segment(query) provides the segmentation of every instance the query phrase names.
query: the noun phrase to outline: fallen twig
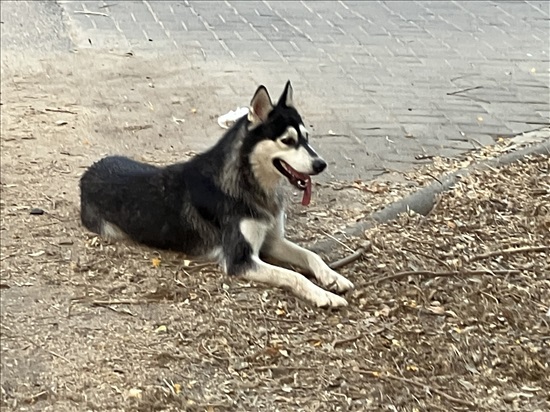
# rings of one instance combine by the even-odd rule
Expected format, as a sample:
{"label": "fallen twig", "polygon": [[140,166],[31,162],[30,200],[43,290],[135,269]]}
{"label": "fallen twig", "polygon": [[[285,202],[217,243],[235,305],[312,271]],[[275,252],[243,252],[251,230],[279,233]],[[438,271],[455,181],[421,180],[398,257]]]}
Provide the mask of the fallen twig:
{"label": "fallen twig", "polygon": [[64,109],[48,108],[43,109],[48,112],[54,112],[63,113],[72,114],[76,115],[78,113],[68,110]]}
{"label": "fallen twig", "polygon": [[100,16],[109,17],[109,15],[105,13],[89,11],[74,11],[74,14],[92,15]]}
{"label": "fallen twig", "polygon": [[374,371],[360,369],[356,371],[363,374],[369,374],[375,377],[378,377],[383,379],[386,378],[410,384],[423,389],[427,389],[429,391],[439,395],[449,401],[458,404],[471,407],[476,407],[475,403],[464,399],[457,398],[444,392],[443,390],[432,387],[425,383],[421,382],[415,380],[397,376],[389,373],[382,373]]}
{"label": "fallen twig", "polygon": [[447,269],[451,269],[450,265],[445,262],[442,260],[434,256],[426,254],[410,249],[409,248],[401,247],[401,249],[417,255],[422,256],[426,258],[431,259],[436,261],[447,268]]}
{"label": "fallen twig", "polygon": [[360,258],[365,251],[365,249],[361,247],[361,248],[357,249],[354,253],[343,258],[328,265],[332,269],[337,269],[347,265],[354,262]]}
{"label": "fallen twig", "polygon": [[5,255],[1,257],[0,256],[0,261],[4,261],[3,260],[17,256],[17,254],[13,253],[11,254]]}
{"label": "fallen twig", "polygon": [[550,250],[550,246],[523,246],[525,247],[512,248],[496,251],[489,252],[477,255],[473,257],[469,260],[470,262],[484,259],[496,256],[526,252],[542,252]]}
{"label": "fallen twig", "polygon": [[0,324],[1,327],[12,333],[8,337],[14,338],[18,337],[38,348],[70,364],[72,364],[72,362],[64,356],[43,347],[37,343],[32,339],[26,336],[19,334],[9,327],[3,324]]}
{"label": "fallen twig", "polygon": [[133,305],[146,304],[154,301],[151,299],[145,299],[137,300],[139,299],[116,300],[93,300],[87,297],[80,297],[72,299],[69,305],[68,310],[67,317],[71,317],[72,313],[72,308],[77,304],[90,304],[91,306],[95,306],[104,307],[111,310],[119,313],[123,313],[127,314],[131,316],[136,316],[132,312],[119,310],[111,306],[112,305],[122,304]]}
{"label": "fallen twig", "polygon": [[488,275],[500,275],[519,274],[522,272],[518,270],[491,270],[486,269],[482,270],[442,271],[441,272],[431,271],[406,271],[369,281],[361,286],[365,286],[389,280],[399,280],[406,277],[414,275],[433,277],[458,276],[463,275],[463,276]]}
{"label": "fallen twig", "polygon": [[102,306],[118,304],[124,304],[135,305],[140,304],[149,303],[148,300],[147,300],[126,299],[128,300],[96,300],[85,302],[87,301],[75,302],[76,303],[89,303],[96,306]]}
{"label": "fallen twig", "polygon": [[354,342],[360,339],[363,335],[362,333],[358,334],[358,335],[343,339],[335,340],[333,341],[332,346],[335,347],[349,343]]}
{"label": "fallen twig", "polygon": [[354,252],[354,250],[352,249],[347,245],[332,235],[324,231],[322,231],[324,235],[325,235],[331,239],[335,241],[345,248],[352,252]]}
{"label": "fallen twig", "polygon": [[27,404],[31,404],[34,403],[38,400],[44,398],[44,394],[47,397],[48,392],[46,391],[42,391],[38,393],[37,394],[26,397],[22,399],[22,402]]}
{"label": "fallen twig", "polygon": [[303,321],[294,319],[281,318],[277,318],[271,317],[266,316],[265,319],[269,321],[277,322],[292,323],[296,323],[300,324],[304,322]]}
{"label": "fallen twig", "polygon": [[187,265],[177,266],[177,268],[186,271],[191,272],[200,269],[210,266],[213,266],[217,263],[213,262],[206,262],[204,263],[199,263],[192,265]]}
{"label": "fallen twig", "polygon": [[369,332],[370,335],[375,335],[387,330],[398,323],[398,321],[397,320],[384,325],[374,330]]}
{"label": "fallen twig", "polygon": [[476,87],[471,87],[467,88],[452,92],[447,93],[448,96],[450,96],[462,93],[469,91],[479,89],[484,87],[482,86],[474,86]]}
{"label": "fallen twig", "polygon": [[303,371],[316,370],[319,368],[307,367],[289,367],[285,366],[281,367],[281,366],[268,365],[266,366],[261,366],[253,367],[254,370],[261,371],[273,371],[277,372],[296,371]]}
{"label": "fallen twig", "polygon": [[114,312],[123,314],[131,316],[137,316],[129,310],[125,308],[121,309],[118,309],[110,305],[100,305],[98,306],[104,307],[113,311]]}
{"label": "fallen twig", "polygon": [[441,396],[442,397],[454,403],[471,407],[474,407],[475,405],[473,402],[466,400],[454,397],[439,389],[431,387],[424,383],[390,374],[383,375],[390,379],[395,380],[414,385],[421,388],[426,389]]}

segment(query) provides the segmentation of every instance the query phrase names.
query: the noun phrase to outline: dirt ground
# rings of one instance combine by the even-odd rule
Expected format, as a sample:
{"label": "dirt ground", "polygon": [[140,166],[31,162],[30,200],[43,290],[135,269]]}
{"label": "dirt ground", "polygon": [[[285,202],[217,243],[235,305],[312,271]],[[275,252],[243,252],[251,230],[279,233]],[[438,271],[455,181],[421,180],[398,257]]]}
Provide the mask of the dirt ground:
{"label": "dirt ground", "polygon": [[[348,239],[329,256],[333,261],[364,245],[366,251],[360,259],[338,270],[358,286],[348,297],[350,307],[337,311],[317,310],[287,293],[224,277],[214,266],[198,264],[175,254],[132,245],[105,243],[79,225],[78,180],[85,167],[105,154],[117,152],[160,164],[181,160],[212,143],[221,132],[214,117],[232,108],[222,106],[194,67],[183,76],[176,68],[152,83],[143,76],[145,63],[119,56],[90,59],[80,55],[64,66],[53,61],[29,64],[25,70],[13,70],[8,59],[2,69],[1,280],[1,407],[7,411],[391,411],[546,411],[550,409],[550,240],[550,169],[547,157],[534,157],[508,167],[477,172],[441,198],[430,216],[404,215],[397,221],[370,229],[363,238]],[[290,195],[289,237],[303,244],[338,234],[343,228],[415,188],[456,163],[436,158],[433,164],[410,174],[389,173],[374,182],[317,182],[315,201],[307,210],[298,205],[298,195]],[[181,136],[200,136],[192,141]]]}

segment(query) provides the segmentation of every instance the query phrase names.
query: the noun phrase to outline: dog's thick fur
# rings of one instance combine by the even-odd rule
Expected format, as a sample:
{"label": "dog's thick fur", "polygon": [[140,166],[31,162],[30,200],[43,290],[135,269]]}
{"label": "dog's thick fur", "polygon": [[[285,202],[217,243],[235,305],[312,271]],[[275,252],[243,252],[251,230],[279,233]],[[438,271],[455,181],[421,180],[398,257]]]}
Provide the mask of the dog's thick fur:
{"label": "dog's thick fur", "polygon": [[291,85],[289,81],[277,104],[273,104],[264,86],[258,88],[251,102],[249,114],[236,122],[213,148],[187,161],[161,168],[118,156],[107,157],[92,165],[81,178],[81,219],[84,226],[110,240],[127,238],[152,247],[180,251],[191,256],[206,256],[216,259],[228,275],[238,275],[247,279],[289,289],[301,298],[320,306],[347,306],[345,299],[318,286],[296,272],[266,263],[260,259],[260,253],[274,260],[301,268],[313,275],[321,285],[337,292],[343,292],[353,287],[352,283],[329,268],[318,255],[286,240],[284,236],[284,211],[280,184],[284,177],[305,193],[312,188],[309,176],[322,171],[327,165],[309,145],[307,131],[299,114],[293,104]]}

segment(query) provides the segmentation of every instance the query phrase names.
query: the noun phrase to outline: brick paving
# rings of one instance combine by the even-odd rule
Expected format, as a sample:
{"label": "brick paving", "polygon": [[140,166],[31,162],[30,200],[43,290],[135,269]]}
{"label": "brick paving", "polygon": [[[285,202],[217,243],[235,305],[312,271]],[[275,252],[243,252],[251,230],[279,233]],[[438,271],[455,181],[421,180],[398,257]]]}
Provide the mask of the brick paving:
{"label": "brick paving", "polygon": [[[495,138],[540,128],[550,123],[550,4],[545,1],[394,1],[390,2],[318,1],[145,1],[58,1],[73,47],[134,53],[158,57],[160,64],[163,56],[181,56],[181,60],[204,68],[204,75],[220,83],[221,96],[228,101],[228,110],[247,103],[255,84],[262,82],[280,89],[288,77],[294,82],[296,91],[307,104],[307,118],[319,136],[319,149],[334,166],[333,173],[339,178],[370,178],[385,169],[407,169],[425,155],[454,156],[474,146],[491,143]],[[229,88],[216,73],[228,67],[236,68],[237,74]]]}

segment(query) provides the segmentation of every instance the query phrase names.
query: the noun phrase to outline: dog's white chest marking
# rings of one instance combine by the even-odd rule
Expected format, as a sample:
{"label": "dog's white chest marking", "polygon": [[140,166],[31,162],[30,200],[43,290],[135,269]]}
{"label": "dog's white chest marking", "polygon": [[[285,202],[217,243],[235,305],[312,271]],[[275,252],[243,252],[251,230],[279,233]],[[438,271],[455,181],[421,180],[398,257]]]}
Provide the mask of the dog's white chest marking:
{"label": "dog's white chest marking", "polygon": [[258,256],[261,248],[265,240],[268,230],[273,226],[263,221],[248,218],[246,219],[242,219],[240,223],[240,230],[247,242],[249,243],[253,250],[254,255]]}

